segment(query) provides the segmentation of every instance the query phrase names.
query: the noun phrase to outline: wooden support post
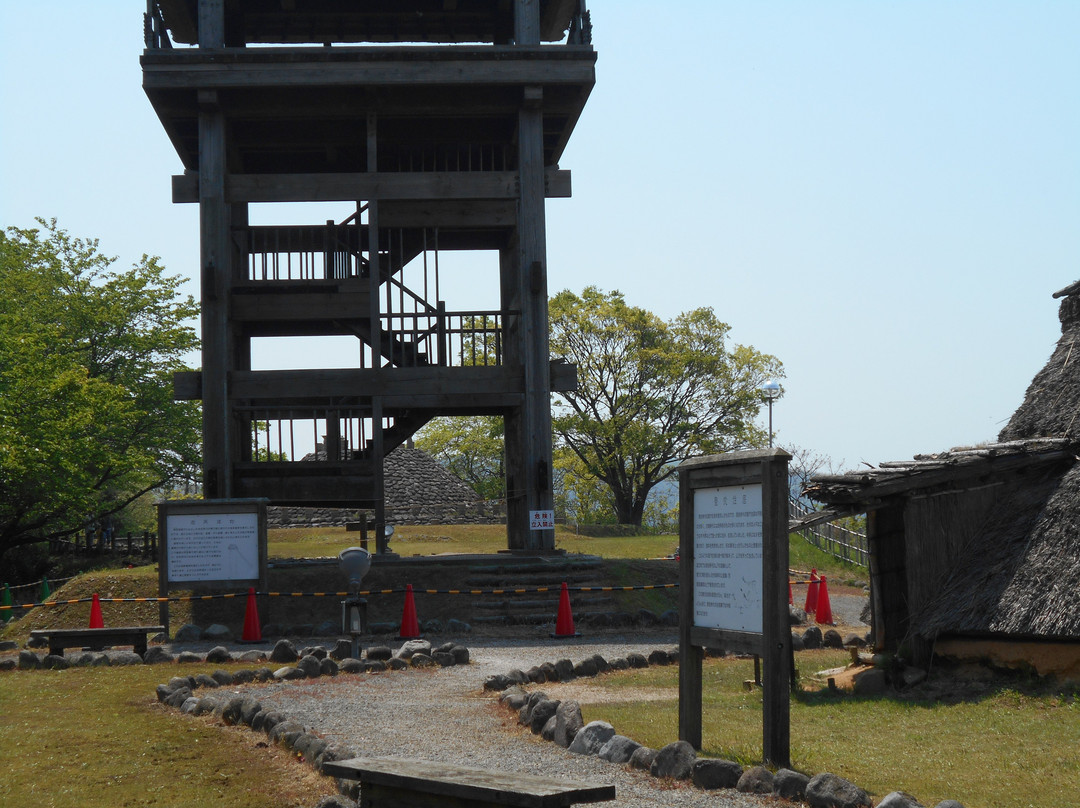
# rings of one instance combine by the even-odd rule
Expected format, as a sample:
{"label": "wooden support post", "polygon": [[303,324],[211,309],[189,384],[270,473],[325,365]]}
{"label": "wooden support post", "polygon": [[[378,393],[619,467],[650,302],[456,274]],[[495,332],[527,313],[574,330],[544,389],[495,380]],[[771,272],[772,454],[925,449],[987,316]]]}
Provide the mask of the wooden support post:
{"label": "wooden support post", "polygon": [[[530,511],[553,509],[550,391],[543,148],[543,119],[540,107],[541,87],[527,87],[518,117],[520,192],[517,227],[519,300],[521,309],[521,339],[525,394],[519,422],[514,424],[516,449],[524,453],[516,469],[516,486],[525,496],[525,514],[516,513],[514,518],[528,520]],[[533,551],[550,551],[554,549],[554,533],[553,529],[531,530],[528,521],[523,521],[524,548]]]}
{"label": "wooden support post", "polygon": [[232,497],[229,409],[227,391],[228,367],[231,354],[228,337],[228,296],[232,256],[229,209],[225,201],[226,139],[224,115],[218,105],[217,92],[202,90],[199,94],[199,164],[202,358],[202,387],[204,496],[209,499]]}
{"label": "wooden support post", "polygon": [[327,461],[334,462],[343,459],[343,455],[341,445],[340,422],[338,411],[328,411],[326,415],[326,429],[325,442]]}
{"label": "wooden support post", "polygon": [[762,566],[764,578],[763,597],[763,647],[762,654],[764,666],[763,691],[763,745],[765,762],[779,767],[790,766],[790,654],[791,642],[787,592],[789,552],[787,506],[789,487],[787,457],[762,460]]}
{"label": "wooden support post", "polygon": [[384,554],[388,552],[388,542],[385,535],[386,522],[385,509],[384,452],[382,403],[378,397],[374,397],[372,404],[372,437],[369,446],[371,460],[375,503],[374,526],[377,554]]}
{"label": "wooden support post", "polygon": [[867,515],[867,529],[871,586],[871,607],[875,651],[895,651],[907,631],[909,617],[907,609],[908,593],[906,570],[906,549],[903,504],[898,502],[870,511]]}
{"label": "wooden support post", "polygon": [[515,39],[516,45],[540,45],[540,0],[516,0],[514,12]]}
{"label": "wooden support post", "polygon": [[225,44],[225,5],[224,0],[198,0],[198,44],[200,48],[222,48]]}

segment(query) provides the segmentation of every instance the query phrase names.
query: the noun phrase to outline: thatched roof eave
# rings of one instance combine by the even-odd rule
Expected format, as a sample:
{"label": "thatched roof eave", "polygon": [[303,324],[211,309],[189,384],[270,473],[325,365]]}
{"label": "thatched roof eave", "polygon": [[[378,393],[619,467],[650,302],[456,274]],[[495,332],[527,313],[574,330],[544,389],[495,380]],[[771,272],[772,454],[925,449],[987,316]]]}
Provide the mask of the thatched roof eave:
{"label": "thatched roof eave", "polygon": [[947,491],[959,490],[1028,468],[1043,467],[1055,464],[1069,465],[1077,460],[1080,447],[1076,442],[1061,438],[1041,438],[1023,441],[1015,441],[954,449],[934,455],[917,455],[913,460],[882,463],[879,467],[835,475],[823,475],[812,478],[804,493],[809,498],[830,506],[858,507],[864,510],[875,510],[894,498]]}

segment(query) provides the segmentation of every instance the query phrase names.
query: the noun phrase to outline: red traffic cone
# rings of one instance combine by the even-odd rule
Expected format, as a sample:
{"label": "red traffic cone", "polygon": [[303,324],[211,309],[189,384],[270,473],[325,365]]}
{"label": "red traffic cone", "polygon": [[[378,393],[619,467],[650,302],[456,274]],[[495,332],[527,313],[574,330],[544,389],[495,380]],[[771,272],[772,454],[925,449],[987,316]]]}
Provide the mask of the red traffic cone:
{"label": "red traffic cone", "polygon": [[245,643],[262,641],[261,630],[256,601],[255,591],[253,587],[249,587],[248,593],[244,624],[241,641]]}
{"label": "red traffic cone", "polygon": [[833,619],[827,587],[826,577],[820,577],[820,590],[818,597],[816,616],[816,623],[823,624],[833,625]]}
{"label": "red traffic cone", "polygon": [[805,602],[804,610],[808,615],[816,612],[818,603],[818,577],[815,569],[812,569]]}
{"label": "red traffic cone", "polygon": [[412,585],[410,583],[406,588],[404,605],[401,624],[400,628],[399,639],[414,639],[420,636],[417,614],[415,605]]}
{"label": "red traffic cone", "polygon": [[98,593],[93,593],[89,624],[89,628],[104,628],[104,625],[99,596]]}
{"label": "red traffic cone", "polygon": [[570,604],[568,589],[566,582],[562,582],[560,598],[557,615],[555,633],[551,636],[556,637],[572,637],[579,636],[576,632]]}

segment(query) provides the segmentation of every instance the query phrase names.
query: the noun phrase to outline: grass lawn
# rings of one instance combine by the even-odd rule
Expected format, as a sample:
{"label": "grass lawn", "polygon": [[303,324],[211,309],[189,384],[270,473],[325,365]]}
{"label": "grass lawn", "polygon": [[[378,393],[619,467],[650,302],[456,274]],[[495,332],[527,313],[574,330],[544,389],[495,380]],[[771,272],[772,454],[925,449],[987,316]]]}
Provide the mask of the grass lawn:
{"label": "grass lawn", "polygon": [[[791,703],[791,747],[793,767],[811,774],[827,770],[857,783],[879,799],[893,790],[905,790],[930,807],[945,799],[956,799],[969,808],[1045,808],[1075,804],[1080,788],[1080,700],[1076,693],[1063,695],[1047,691],[1044,685],[1007,678],[965,680],[945,685],[937,679],[904,697],[863,698],[821,690],[805,693]],[[608,674],[577,695],[586,721],[607,720],[619,732],[655,749],[677,739],[677,666]],[[703,756],[738,760],[745,765],[761,762],[761,693],[744,691],[743,681],[754,676],[751,660],[707,659],[704,672]],[[797,663],[804,681],[815,671],[841,666],[850,659],[843,651],[800,652]]]}
{"label": "grass lawn", "polygon": [[[448,554],[492,554],[506,549],[506,528],[502,525],[468,525],[424,526],[404,525],[396,527],[390,545],[393,551],[403,556]],[[556,531],[556,547],[571,553],[593,554],[608,558],[645,558],[665,556],[673,552],[678,543],[678,537],[669,535],[598,538],[576,535],[572,528],[558,527]],[[346,531],[344,527],[290,528],[269,530],[268,551],[271,558],[335,556],[344,548],[360,544],[359,533]],[[374,551],[373,542],[368,545]]]}
{"label": "grass lawn", "polygon": [[[506,528],[502,525],[469,525],[419,526],[405,525],[396,527],[390,543],[392,550],[403,556],[448,554],[494,554],[506,548]],[[679,537],[675,535],[659,535],[592,537],[575,534],[572,527],[560,526],[556,528],[556,547],[570,553],[597,555],[609,559],[638,559],[667,557],[679,546]],[[292,558],[334,556],[347,547],[359,544],[359,534],[346,531],[344,527],[272,529],[268,533],[268,550],[270,558]],[[829,556],[793,533],[789,540],[790,567],[807,571],[814,567],[832,583],[865,583],[869,578],[865,569]]]}
{"label": "grass lawn", "polygon": [[[323,795],[334,793],[331,780],[315,775],[312,770],[266,740],[260,733],[214,725],[214,720],[186,716],[156,703],[154,685],[180,672],[171,667],[134,666],[122,668],[75,668],[64,671],[17,671],[0,674],[0,723],[4,730],[0,748],[0,806],[77,806],[118,808],[124,806],[167,806],[171,808],[198,808],[215,803],[245,808],[310,808]],[[184,674],[210,673],[211,669],[184,668]]]}

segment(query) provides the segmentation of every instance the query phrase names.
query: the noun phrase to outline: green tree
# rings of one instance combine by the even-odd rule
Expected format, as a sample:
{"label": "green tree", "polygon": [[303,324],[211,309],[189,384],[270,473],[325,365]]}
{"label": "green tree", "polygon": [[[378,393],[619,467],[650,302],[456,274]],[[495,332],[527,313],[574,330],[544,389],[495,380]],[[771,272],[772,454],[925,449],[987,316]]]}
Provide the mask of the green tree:
{"label": "green tree", "polygon": [[0,234],[0,454],[0,553],[23,544],[74,534],[91,522],[115,513],[145,493],[184,478],[199,464],[200,419],[197,405],[172,400],[171,373],[184,368],[183,356],[199,346],[191,321],[199,313],[195,300],[178,292],[182,278],[166,275],[157,258],[145,256],[127,272],[112,269],[115,259],[100,254],[97,241],[72,238],[53,221],[38,220],[42,229],[8,228]]}
{"label": "green tree", "polygon": [[484,499],[501,499],[505,496],[504,457],[504,427],[502,416],[457,416],[435,418],[416,436],[415,446],[431,455],[457,477],[467,483]]}
{"label": "green tree", "polygon": [[729,327],[717,319],[711,308],[698,308],[666,322],[644,309],[628,305],[620,292],[606,293],[590,285],[579,296],[565,289],[550,302],[551,353],[577,365],[578,390],[559,394],[553,405],[553,427],[560,442],[577,456],[586,469],[609,487],[618,523],[641,526],[650,490],[675,472],[676,464],[688,457],[765,445],[768,436],[755,422],[761,405],[759,389],[766,379],[783,377],[781,361],[747,346],[728,344]]}
{"label": "green tree", "polygon": [[565,446],[554,448],[553,459],[553,489],[557,514],[576,524],[607,524],[615,522],[615,515],[610,488],[591,473],[578,456]]}

